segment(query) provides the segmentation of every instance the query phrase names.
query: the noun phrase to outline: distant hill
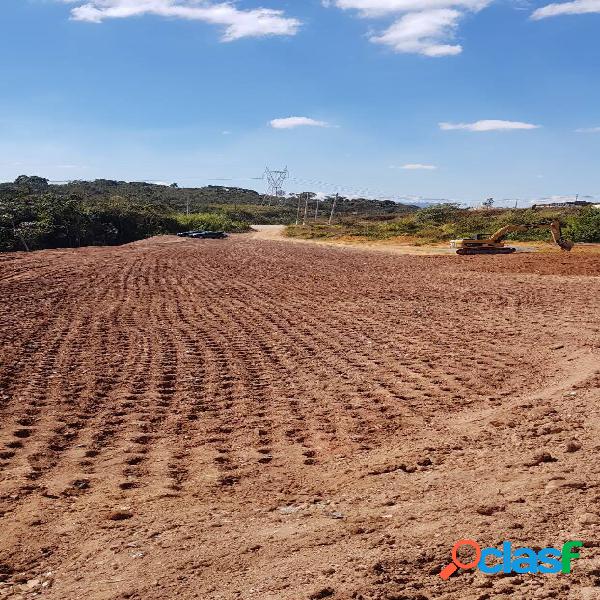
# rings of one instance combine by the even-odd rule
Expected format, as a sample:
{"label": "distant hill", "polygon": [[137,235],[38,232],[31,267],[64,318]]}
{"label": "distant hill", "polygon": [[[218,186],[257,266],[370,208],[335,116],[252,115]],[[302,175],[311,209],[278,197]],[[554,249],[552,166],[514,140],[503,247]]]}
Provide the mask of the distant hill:
{"label": "distant hill", "polygon": [[[316,200],[316,194],[309,191],[280,198],[270,198],[254,190],[235,187],[217,186],[211,185],[199,188],[178,187],[176,183],[168,186],[144,182],[130,182],[102,179],[91,181],[74,181],[64,184],[53,184],[43,178],[35,176],[20,176],[12,183],[0,184],[0,191],[9,192],[12,188],[15,192],[52,193],[77,197],[80,201],[93,203],[117,196],[133,202],[157,206],[176,212],[210,212],[223,209],[230,213],[238,211],[242,220],[255,217],[261,222],[263,216],[267,215],[267,222],[279,221],[286,223],[296,218],[299,199],[303,212],[304,206],[304,194],[309,193],[310,212],[314,215]],[[399,203],[394,201],[339,197],[336,208],[338,214],[371,216],[400,214],[419,209],[419,206]],[[319,201],[320,211],[326,212],[330,210],[333,200],[333,195]],[[263,207],[260,211],[251,207]]]}

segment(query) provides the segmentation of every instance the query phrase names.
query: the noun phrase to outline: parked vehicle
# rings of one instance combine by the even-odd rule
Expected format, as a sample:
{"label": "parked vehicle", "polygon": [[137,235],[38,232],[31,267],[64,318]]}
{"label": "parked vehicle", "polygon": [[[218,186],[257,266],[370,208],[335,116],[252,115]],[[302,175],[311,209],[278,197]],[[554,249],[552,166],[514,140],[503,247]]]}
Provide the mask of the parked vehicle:
{"label": "parked vehicle", "polygon": [[190,231],[186,232],[182,232],[177,234],[178,237],[187,237],[195,239],[224,239],[228,237],[226,233],[222,231]]}

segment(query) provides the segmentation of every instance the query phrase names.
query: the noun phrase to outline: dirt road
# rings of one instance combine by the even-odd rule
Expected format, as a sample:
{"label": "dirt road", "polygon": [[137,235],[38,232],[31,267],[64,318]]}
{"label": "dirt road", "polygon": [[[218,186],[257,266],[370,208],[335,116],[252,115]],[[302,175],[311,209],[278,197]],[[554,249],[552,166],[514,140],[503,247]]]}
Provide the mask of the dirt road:
{"label": "dirt road", "polygon": [[[225,241],[157,238],[124,247],[0,254],[0,598],[187,600],[421,599],[600,598],[600,407],[600,256],[530,255],[492,257],[399,256],[235,236]],[[444,583],[438,573],[449,561],[452,544],[464,537],[495,547],[510,539],[516,546],[559,546],[571,539],[586,543],[570,575],[487,576],[463,570]]]}
{"label": "dirt road", "polygon": [[[333,238],[318,238],[306,239],[295,237],[289,237],[285,235],[286,225],[252,225],[253,232],[248,236],[254,239],[273,241],[285,241],[289,243],[300,243],[333,246],[339,249],[356,248],[363,250],[377,251],[395,254],[428,256],[449,255],[455,255],[455,250],[449,247],[448,243],[417,245],[413,242],[408,242],[400,238],[394,238],[369,241],[365,238],[354,238],[349,237],[345,239]],[[540,251],[539,245],[521,243],[511,243],[520,253]],[[550,244],[541,246],[546,251],[558,251],[557,247]],[[586,244],[586,250],[596,245]],[[583,248],[579,244],[577,248],[578,254]],[[593,248],[598,252],[600,248]]]}

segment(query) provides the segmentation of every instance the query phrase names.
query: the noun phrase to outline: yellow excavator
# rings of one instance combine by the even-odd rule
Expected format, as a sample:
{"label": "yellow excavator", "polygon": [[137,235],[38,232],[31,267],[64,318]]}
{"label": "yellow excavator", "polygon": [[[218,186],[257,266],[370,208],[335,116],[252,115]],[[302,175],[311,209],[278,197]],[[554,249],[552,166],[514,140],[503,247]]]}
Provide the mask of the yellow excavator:
{"label": "yellow excavator", "polygon": [[482,234],[478,234],[473,238],[451,240],[451,247],[456,249],[456,253],[460,255],[493,254],[510,254],[516,252],[516,248],[504,245],[503,240],[509,233],[526,231],[537,228],[549,228],[551,232],[553,240],[563,251],[569,251],[573,248],[574,243],[562,237],[560,221],[556,220],[551,221],[546,221],[530,224],[508,225],[500,229],[491,235]]}

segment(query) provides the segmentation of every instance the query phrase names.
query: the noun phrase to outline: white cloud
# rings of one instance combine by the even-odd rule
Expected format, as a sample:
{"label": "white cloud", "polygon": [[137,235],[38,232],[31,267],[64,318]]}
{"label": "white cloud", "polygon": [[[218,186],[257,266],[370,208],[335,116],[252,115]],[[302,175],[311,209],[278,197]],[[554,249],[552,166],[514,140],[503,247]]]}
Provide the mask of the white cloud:
{"label": "white cloud", "polygon": [[600,133],[600,127],[593,127],[589,128],[581,128],[574,130],[578,133]]}
{"label": "white cloud", "polygon": [[443,122],[438,124],[441,130],[465,130],[477,132],[497,131],[520,130],[529,130],[538,128],[541,126],[528,123],[514,121],[496,120],[482,120],[472,123],[451,123]]}
{"label": "white cloud", "polygon": [[289,117],[287,118],[281,118],[270,120],[269,125],[275,129],[291,129],[304,126],[320,127],[324,128],[331,127],[329,123],[312,119],[307,117]]}
{"label": "white cloud", "polygon": [[374,35],[369,38],[372,42],[391,46],[397,53],[417,53],[432,57],[455,55],[462,52],[462,47],[458,45],[444,44],[443,41],[452,38],[462,14],[457,10],[441,9],[422,12],[408,13],[397,20],[386,30],[379,35]]}
{"label": "white cloud", "polygon": [[334,5],[341,9],[347,10],[350,9],[358,10],[362,16],[369,18],[410,12],[421,12],[452,7],[468,10],[479,10],[487,6],[491,0],[335,0],[323,3],[327,6]]}
{"label": "white cloud", "polygon": [[397,53],[415,53],[433,57],[456,55],[462,52],[462,46],[451,42],[455,39],[457,27],[460,21],[467,13],[480,11],[494,0],[324,0],[324,6],[333,6],[346,10],[357,10],[360,17],[365,18],[395,17],[394,21],[386,30],[370,36],[370,41],[389,46]]}
{"label": "white cloud", "polygon": [[600,0],[574,0],[574,1],[558,3],[552,3],[539,8],[533,12],[531,18],[535,20],[539,20],[550,17],[566,15],[600,13]]}
{"label": "white cloud", "polygon": [[126,18],[147,15],[154,15],[163,17],[196,20],[224,27],[223,41],[231,41],[246,37],[260,37],[274,35],[295,35],[301,24],[299,20],[285,16],[284,11],[262,8],[244,10],[237,8],[232,2],[216,2],[201,0],[92,0],[82,3],[82,0],[62,0],[66,2],[80,4],[71,10],[71,17],[75,20],[100,23],[107,19]]}
{"label": "white cloud", "polygon": [[[408,170],[436,170],[437,166],[429,164],[413,163],[408,163],[410,164],[405,164],[400,167],[401,169]],[[396,168],[398,167],[394,167],[392,168]]]}

